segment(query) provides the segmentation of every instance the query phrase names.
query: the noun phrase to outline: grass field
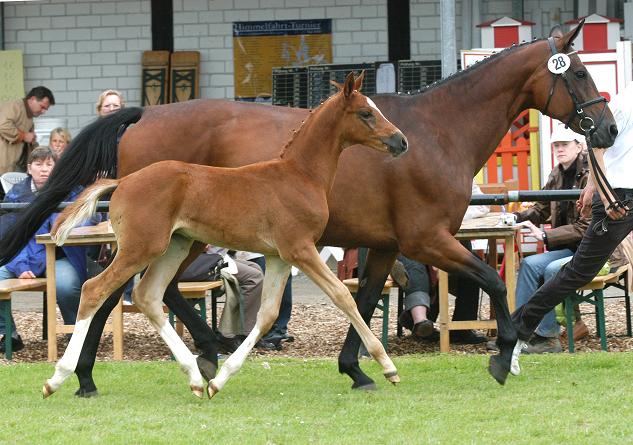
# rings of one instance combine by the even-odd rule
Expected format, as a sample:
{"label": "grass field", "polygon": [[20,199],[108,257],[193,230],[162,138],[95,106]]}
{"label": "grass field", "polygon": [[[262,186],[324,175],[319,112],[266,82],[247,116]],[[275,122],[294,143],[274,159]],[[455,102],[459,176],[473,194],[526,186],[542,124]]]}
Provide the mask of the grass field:
{"label": "grass field", "polygon": [[509,379],[504,388],[494,382],[486,373],[487,355],[432,355],[399,357],[395,360],[403,382],[394,388],[384,380],[376,363],[366,361],[361,364],[379,384],[376,392],[352,392],[348,378],[340,375],[334,360],[262,359],[249,360],[243,368],[212,401],[195,399],[189,392],[187,380],[174,362],[142,362],[98,363],[94,372],[101,396],[90,399],[77,399],[73,395],[78,383],[72,376],[58,393],[45,400],[40,395],[42,383],[53,374],[53,365],[44,363],[0,366],[1,392],[0,444],[87,444],[91,443],[134,444],[323,444],[503,444],[598,443],[621,444],[633,443],[633,353],[594,353],[573,355],[565,354],[522,358],[523,375]]}

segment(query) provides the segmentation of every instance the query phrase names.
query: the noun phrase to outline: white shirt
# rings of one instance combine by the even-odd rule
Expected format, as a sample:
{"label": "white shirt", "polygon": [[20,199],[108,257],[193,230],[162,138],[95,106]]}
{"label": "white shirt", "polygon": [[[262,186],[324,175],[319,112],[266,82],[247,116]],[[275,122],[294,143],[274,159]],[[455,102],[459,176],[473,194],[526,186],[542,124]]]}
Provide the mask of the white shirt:
{"label": "white shirt", "polygon": [[607,178],[613,188],[622,188],[633,189],[633,84],[631,84],[614,97],[609,104],[618,128],[618,135],[613,146],[605,150],[604,159]]}

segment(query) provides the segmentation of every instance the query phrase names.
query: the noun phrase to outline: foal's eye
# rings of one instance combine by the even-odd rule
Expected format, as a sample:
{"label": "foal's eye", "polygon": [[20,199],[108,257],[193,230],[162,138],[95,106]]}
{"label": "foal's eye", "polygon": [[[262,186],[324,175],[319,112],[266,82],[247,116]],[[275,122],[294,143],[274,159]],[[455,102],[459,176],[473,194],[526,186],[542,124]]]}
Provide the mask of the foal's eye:
{"label": "foal's eye", "polygon": [[584,71],[577,71],[576,70],[575,75],[577,79],[582,79],[586,78],[586,72]]}
{"label": "foal's eye", "polygon": [[370,111],[368,110],[362,110],[358,112],[359,116],[363,119],[368,119],[372,117],[373,115],[374,114]]}

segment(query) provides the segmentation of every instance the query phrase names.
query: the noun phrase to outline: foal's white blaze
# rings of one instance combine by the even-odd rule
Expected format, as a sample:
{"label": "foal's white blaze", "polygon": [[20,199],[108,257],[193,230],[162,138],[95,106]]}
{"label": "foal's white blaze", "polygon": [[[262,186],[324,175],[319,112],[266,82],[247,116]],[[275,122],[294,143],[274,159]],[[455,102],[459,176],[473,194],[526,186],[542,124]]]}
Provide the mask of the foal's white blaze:
{"label": "foal's white blaze", "polygon": [[378,114],[385,119],[387,118],[382,114],[382,113],[380,110],[372,100],[368,97],[365,98],[370,106],[371,107],[376,110]]}

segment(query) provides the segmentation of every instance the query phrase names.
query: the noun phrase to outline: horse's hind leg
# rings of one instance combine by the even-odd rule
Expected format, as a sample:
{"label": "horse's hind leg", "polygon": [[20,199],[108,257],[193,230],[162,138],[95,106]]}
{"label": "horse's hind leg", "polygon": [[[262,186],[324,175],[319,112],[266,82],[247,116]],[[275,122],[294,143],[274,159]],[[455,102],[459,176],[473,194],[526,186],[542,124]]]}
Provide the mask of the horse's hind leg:
{"label": "horse's hind leg", "polygon": [[138,308],[144,313],[169,347],[175,358],[188,375],[191,392],[198,397],[202,397],[204,389],[204,382],[198,367],[196,359],[176,332],[164,315],[162,307],[162,297],[169,283],[177,271],[182,262],[187,256],[192,243],[190,239],[174,234],[168,248],[165,253],[150,264],[133,293],[133,299]]}
{"label": "horse's hind leg", "polygon": [[299,268],[316,283],[347,316],[358,333],[371,356],[382,366],[384,376],[393,383],[399,382],[397,371],[393,363],[386,353],[384,347],[371,331],[361,316],[349,291],[337,278],[321,259],[315,246],[311,245],[297,251],[292,259],[292,263]]}
{"label": "horse's hind leg", "polygon": [[53,377],[46,382],[43,388],[43,396],[47,397],[57,390],[67,378],[75,370],[88,332],[95,313],[101,306],[107,297],[116,289],[124,285],[128,279],[138,272],[141,259],[137,258],[123,258],[119,252],[110,266],[97,276],[85,282],[82,288],[81,296],[77,319],[71,339],[61,359],[57,362]]}
{"label": "horse's hind leg", "polygon": [[[362,274],[359,278],[359,289],[356,295],[356,303],[363,320],[368,324],[374,312],[381,295],[385,281],[394,261],[396,253],[370,250],[368,254]],[[350,326],[338,360],[339,366],[339,372],[347,374],[353,381],[352,389],[375,389],[375,382],[361,370],[358,360],[358,350],[361,343],[361,339],[354,327]]]}
{"label": "horse's hind leg", "polygon": [[220,391],[232,375],[239,371],[249,353],[262,335],[270,329],[278,314],[283,292],[290,270],[290,266],[278,256],[266,256],[266,268],[264,276],[263,289],[260,308],[257,315],[257,319],[253,329],[235,352],[228,357],[215,378],[209,382],[208,394],[211,398]]}

